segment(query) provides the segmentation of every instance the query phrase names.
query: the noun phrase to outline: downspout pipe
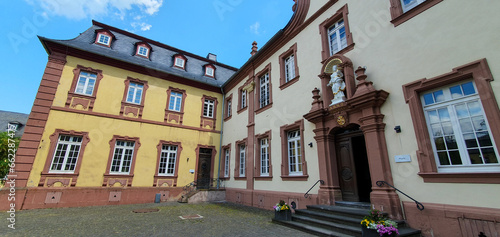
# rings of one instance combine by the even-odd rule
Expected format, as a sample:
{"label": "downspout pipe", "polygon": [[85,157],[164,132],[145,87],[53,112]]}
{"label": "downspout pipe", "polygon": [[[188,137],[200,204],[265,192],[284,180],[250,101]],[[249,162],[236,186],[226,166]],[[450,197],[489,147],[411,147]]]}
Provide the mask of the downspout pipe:
{"label": "downspout pipe", "polygon": [[224,118],[225,106],[225,95],[223,87],[221,85],[221,92],[223,96],[222,105],[221,127],[220,131],[220,135],[219,154],[218,164],[217,179],[217,184],[216,189],[220,189],[220,168],[222,153],[222,146],[223,134]]}

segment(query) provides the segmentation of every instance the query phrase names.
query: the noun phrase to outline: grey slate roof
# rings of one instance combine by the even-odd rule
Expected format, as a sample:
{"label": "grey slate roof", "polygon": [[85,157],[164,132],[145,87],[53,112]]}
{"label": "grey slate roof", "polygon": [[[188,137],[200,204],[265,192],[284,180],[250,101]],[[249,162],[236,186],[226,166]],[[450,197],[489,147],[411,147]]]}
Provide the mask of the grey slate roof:
{"label": "grey slate roof", "polygon": [[[147,43],[152,47],[149,59],[144,58],[139,56],[135,56],[136,48],[136,43],[142,42],[141,37],[124,31],[119,32],[112,27],[108,28],[100,27],[105,25],[101,23],[97,23],[75,38],[70,40],[57,40],[39,37],[42,42],[45,41],[53,42],[70,47],[100,55],[117,60],[134,64],[143,67],[163,72],[206,84],[213,86],[220,87],[235,73],[237,69],[196,55],[179,50],[169,46],[165,47],[160,43],[155,44],[151,39]],[[115,36],[110,47],[94,44],[98,29],[107,29]],[[185,70],[173,67],[173,56],[179,53],[183,55],[187,58]],[[215,79],[210,77],[204,76],[204,65],[211,64],[215,66]]]}
{"label": "grey slate roof", "polygon": [[28,119],[29,114],[27,114],[5,111],[0,110],[0,132],[6,132],[8,127],[9,123],[18,125],[17,128],[18,129],[15,134],[15,137],[21,137],[24,132],[24,129]]}

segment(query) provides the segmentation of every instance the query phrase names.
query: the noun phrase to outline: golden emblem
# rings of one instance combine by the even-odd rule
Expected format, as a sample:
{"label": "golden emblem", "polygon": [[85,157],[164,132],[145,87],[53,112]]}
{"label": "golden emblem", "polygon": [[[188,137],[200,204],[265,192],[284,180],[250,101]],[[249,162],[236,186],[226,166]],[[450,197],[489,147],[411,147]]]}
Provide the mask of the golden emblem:
{"label": "golden emblem", "polygon": [[337,123],[342,126],[342,124],[343,126],[346,122],[345,118],[341,115],[337,117]]}

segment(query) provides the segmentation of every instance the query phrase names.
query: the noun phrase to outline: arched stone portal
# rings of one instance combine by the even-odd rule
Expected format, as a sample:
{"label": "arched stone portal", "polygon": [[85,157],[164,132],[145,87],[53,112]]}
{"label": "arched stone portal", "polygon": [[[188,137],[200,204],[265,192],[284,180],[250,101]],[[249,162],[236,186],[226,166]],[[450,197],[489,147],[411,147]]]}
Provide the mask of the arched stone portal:
{"label": "arched stone portal", "polygon": [[[335,130],[344,129],[350,126],[358,126],[364,137],[371,181],[370,201],[373,207],[389,213],[390,217],[396,219],[402,219],[402,212],[399,198],[393,189],[386,187],[377,187],[375,182],[381,180],[393,183],[391,170],[389,162],[384,130],[386,125],[383,121],[384,115],[380,113],[380,108],[390,93],[382,90],[375,90],[371,82],[366,80],[365,69],[360,67],[354,72],[352,61],[343,55],[335,55],[324,61],[320,76],[322,87],[322,101],[318,89],[313,90],[313,101],[311,110],[303,117],[317,126],[314,131],[317,144],[320,178],[326,182],[321,186],[318,195],[320,204],[335,205],[335,201],[342,201],[342,193],[339,169],[340,159],[337,154],[338,143],[335,139]],[[344,77],[345,85],[344,93],[346,100],[332,104],[330,102],[334,97],[332,90],[328,85],[333,72],[332,67],[341,70]],[[357,86],[354,78],[356,72]]]}

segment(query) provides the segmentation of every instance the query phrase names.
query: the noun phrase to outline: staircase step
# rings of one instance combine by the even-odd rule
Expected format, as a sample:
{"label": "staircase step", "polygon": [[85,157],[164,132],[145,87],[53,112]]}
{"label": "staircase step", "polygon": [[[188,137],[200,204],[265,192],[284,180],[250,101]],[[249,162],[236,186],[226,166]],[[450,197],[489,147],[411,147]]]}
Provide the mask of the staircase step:
{"label": "staircase step", "polygon": [[273,218],[272,220],[274,224],[275,223],[279,224],[296,229],[301,231],[319,236],[323,236],[344,237],[355,237],[352,235],[350,235],[335,231],[323,228],[309,225],[300,222],[288,221],[284,221],[276,220]]}
{"label": "staircase step", "polygon": [[326,221],[334,222],[346,225],[355,226],[355,227],[359,226],[361,221],[362,221],[362,217],[351,217],[339,215],[331,213],[302,209],[297,209],[295,212],[296,215],[305,216]]}
{"label": "staircase step", "polygon": [[342,206],[338,206],[316,205],[308,205],[307,208],[308,210],[321,212],[331,214],[349,217],[362,219],[365,216],[369,214],[368,212],[369,210],[358,208],[348,207]]}
{"label": "staircase step", "polygon": [[371,204],[366,202],[358,202],[340,201],[336,201],[335,204],[337,206],[351,207],[354,208],[364,209],[368,211],[371,209]]}
{"label": "staircase step", "polygon": [[361,234],[361,229],[359,228],[359,224],[356,226],[348,225],[336,222],[321,220],[314,218],[305,216],[297,215],[293,215],[291,220],[295,221],[313,226],[321,228],[324,228],[333,231],[354,236],[360,236]]}

